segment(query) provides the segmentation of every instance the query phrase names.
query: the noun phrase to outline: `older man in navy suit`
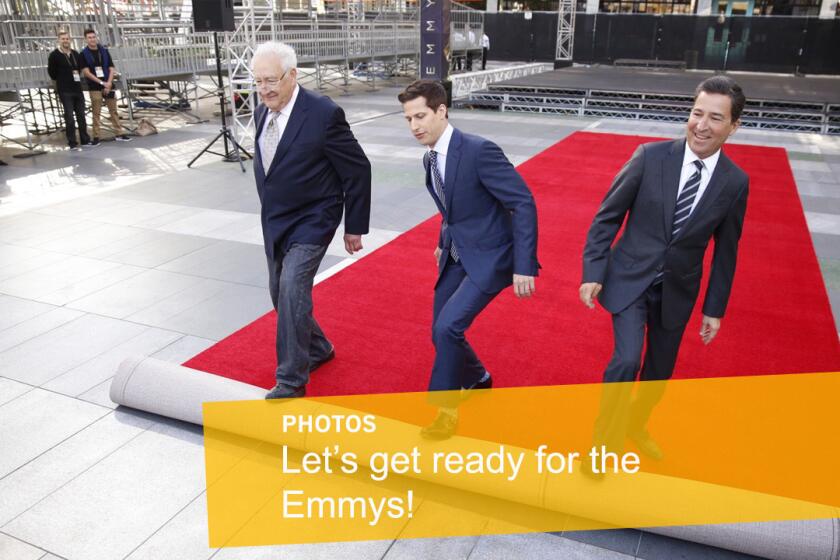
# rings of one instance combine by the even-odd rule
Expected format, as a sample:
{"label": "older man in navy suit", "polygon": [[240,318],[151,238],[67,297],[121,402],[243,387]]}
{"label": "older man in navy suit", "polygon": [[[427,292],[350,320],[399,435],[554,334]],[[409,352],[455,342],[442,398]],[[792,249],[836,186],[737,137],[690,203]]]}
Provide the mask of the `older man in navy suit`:
{"label": "older man in navy suit", "polygon": [[434,255],[440,272],[435,287],[432,331],[436,354],[428,391],[448,391],[431,400],[441,407],[437,419],[420,433],[431,440],[449,438],[457,428],[457,403],[452,391],[492,387],[492,378],[465,338],[465,332],[477,316],[503,289],[512,284],[517,297],[530,297],[534,292],[539,266],[537,259],[537,218],[534,200],[526,184],[496,144],[480,137],[463,133],[449,124],[445,90],[439,82],[421,79],[411,84],[398,96],[411,132],[428,150],[424,157],[427,187],[443,218],[439,239]]}
{"label": "older man in navy suit", "polygon": [[328,98],[305,90],[296,83],[296,55],[292,48],[282,43],[270,42],[258,46],[253,59],[254,80],[261,102],[255,113],[257,143],[254,170],[261,206],[262,229],[269,270],[269,284],[272,301],[278,313],[276,386],[266,395],[267,399],[302,397],[311,371],[335,356],[335,350],[313,317],[312,289],[314,277],[344,213],[344,245],[349,254],[362,249],[361,236],[368,233],[371,195],[371,171],[369,162],[352,133],[341,108]]}

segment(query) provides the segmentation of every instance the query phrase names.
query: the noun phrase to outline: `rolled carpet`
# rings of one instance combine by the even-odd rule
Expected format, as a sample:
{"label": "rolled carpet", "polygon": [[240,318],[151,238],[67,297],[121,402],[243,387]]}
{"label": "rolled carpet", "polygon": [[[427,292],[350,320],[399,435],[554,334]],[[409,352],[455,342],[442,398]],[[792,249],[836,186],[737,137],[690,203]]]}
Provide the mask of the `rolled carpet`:
{"label": "rolled carpet", "polygon": [[[128,358],[120,365],[111,385],[110,396],[115,403],[196,424],[202,424],[202,406],[204,402],[262,399],[266,390],[256,386],[147,357]],[[789,521],[766,523],[748,523],[675,527],[659,527],[645,530],[686,540],[777,560],[837,560],[840,556],[840,523],[837,518],[808,521]],[[568,506],[574,512],[586,511],[585,494],[576,502],[573,493],[566,488],[549,494],[550,489],[518,493],[514,497],[498,495],[500,489],[489,486],[485,488],[468,488],[497,498],[512,499],[528,505],[545,504],[552,509],[565,512]],[[276,435],[268,437],[256,427],[238,427],[244,436],[264,438],[275,443],[283,443],[306,451],[307,447],[320,445],[317,439],[304,445],[302,441],[275,442]],[[669,484],[668,477],[645,473],[646,484]],[[610,507],[615,514],[620,516],[620,509],[632,507],[630,502],[617,500]],[[311,408],[310,412],[329,405],[308,401],[299,401],[299,405]],[[404,429],[404,424],[394,421],[388,429],[397,430]],[[606,492],[599,500],[610,499]]]}

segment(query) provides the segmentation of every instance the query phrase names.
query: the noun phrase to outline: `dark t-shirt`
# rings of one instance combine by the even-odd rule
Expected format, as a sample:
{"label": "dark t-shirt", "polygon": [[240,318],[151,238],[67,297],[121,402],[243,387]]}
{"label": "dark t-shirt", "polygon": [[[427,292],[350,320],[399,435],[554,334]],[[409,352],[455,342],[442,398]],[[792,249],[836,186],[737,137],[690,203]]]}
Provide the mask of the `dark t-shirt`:
{"label": "dark t-shirt", "polygon": [[78,52],[71,49],[69,54],[65,54],[58,48],[50,53],[48,60],[48,73],[51,79],[55,80],[57,91],[62,92],[74,92],[81,93],[81,83],[74,80],[73,71],[78,71],[81,78],[81,64],[83,64],[82,58]]}
{"label": "dark t-shirt", "polygon": [[[85,50],[90,52],[93,64],[91,65],[84,54],[84,49],[81,58],[81,63],[82,67],[87,67],[93,76],[96,77],[96,67],[99,66],[103,68],[103,78],[87,79],[88,86],[89,90],[100,91],[105,88],[99,84],[99,81],[107,82],[113,65],[109,52],[107,57],[103,57],[103,49],[101,46],[95,50],[86,47]],[[107,58],[108,65],[103,64],[103,58]]]}

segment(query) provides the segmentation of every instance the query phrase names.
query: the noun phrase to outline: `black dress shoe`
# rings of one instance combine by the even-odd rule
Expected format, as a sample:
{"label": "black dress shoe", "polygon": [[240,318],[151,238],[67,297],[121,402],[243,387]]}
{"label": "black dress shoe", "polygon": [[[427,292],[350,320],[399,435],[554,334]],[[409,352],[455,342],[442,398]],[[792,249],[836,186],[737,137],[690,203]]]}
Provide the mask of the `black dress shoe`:
{"label": "black dress shoe", "polygon": [[642,454],[656,461],[660,461],[664,458],[664,453],[654,439],[645,431],[641,431],[637,432],[632,432],[628,434],[629,439],[633,442]]}
{"label": "black dress shoe", "polygon": [[424,439],[437,440],[441,440],[448,439],[454,435],[457,429],[459,416],[445,413],[438,413],[438,415],[431,424],[421,429],[421,435]]}
{"label": "black dress shoe", "polygon": [[319,367],[335,358],[335,351],[333,347],[330,352],[327,355],[327,356],[320,360],[311,364],[309,371],[311,373],[318,369]]}
{"label": "black dress shoe", "polygon": [[487,379],[483,381],[478,382],[469,389],[488,389],[492,388],[493,380],[492,376],[488,375]]}
{"label": "black dress shoe", "polygon": [[468,400],[474,395],[473,390],[476,389],[491,389],[493,384],[492,377],[488,377],[486,380],[478,382],[471,386],[467,388],[463,387],[460,394],[460,399],[462,402]]}
{"label": "black dress shoe", "polygon": [[282,385],[277,385],[267,393],[265,397],[266,400],[296,398],[304,397],[306,392],[305,390],[305,386],[295,388]]}

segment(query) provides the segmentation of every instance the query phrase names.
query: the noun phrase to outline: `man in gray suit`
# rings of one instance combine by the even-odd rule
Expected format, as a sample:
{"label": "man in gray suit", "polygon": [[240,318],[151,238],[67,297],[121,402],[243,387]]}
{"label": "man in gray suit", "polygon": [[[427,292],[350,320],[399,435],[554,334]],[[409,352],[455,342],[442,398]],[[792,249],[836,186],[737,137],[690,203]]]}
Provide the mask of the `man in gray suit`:
{"label": "man in gray suit", "polygon": [[[604,374],[604,383],[634,381],[641,365],[641,381],[670,379],[684,331],[700,290],[704,254],[711,238],[715,240],[709,284],[706,291],[700,335],[706,345],[718,334],[730,294],[747,202],[749,178],[721,150],[722,145],[737,130],[745,100],[741,87],[727,76],[714,76],[699,84],[687,125],[685,138],[641,145],[616,176],[590,227],[583,255],[583,279],[578,293],[582,302],[592,309],[596,296],[612,316],[615,350]],[[641,387],[636,399],[630,404],[627,392],[606,389],[595,431],[595,443],[621,450],[626,434],[648,457],[661,458],[662,452],[645,429],[650,413],[663,394],[664,382]],[[623,223],[625,227],[622,237],[612,246]],[[642,362],[642,350],[646,340],[647,348]]]}

